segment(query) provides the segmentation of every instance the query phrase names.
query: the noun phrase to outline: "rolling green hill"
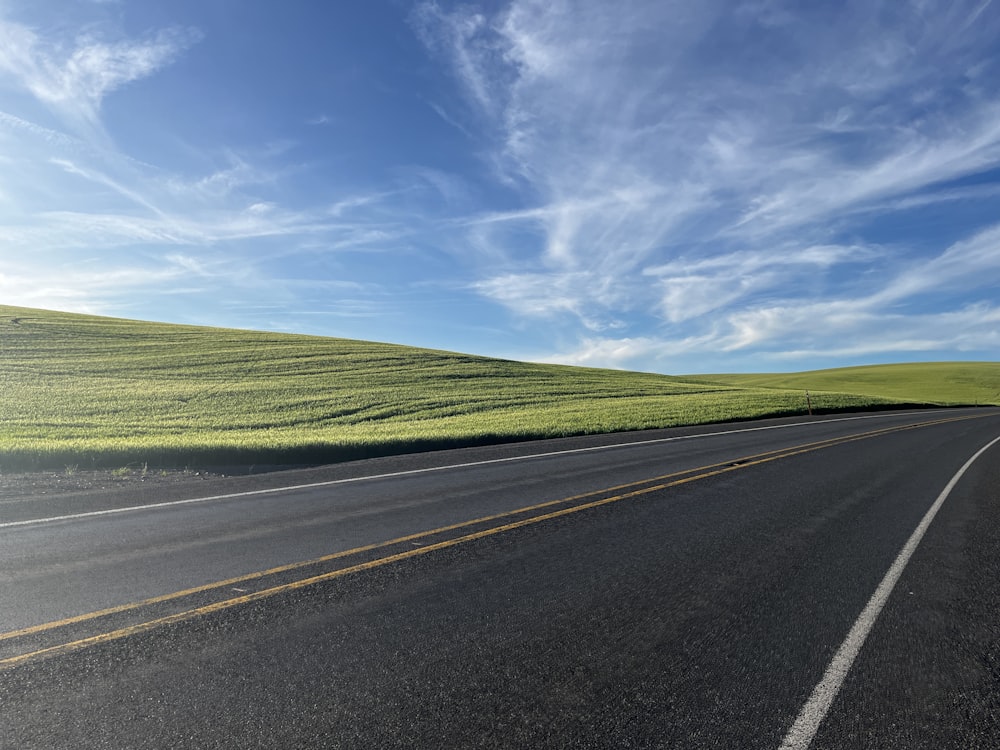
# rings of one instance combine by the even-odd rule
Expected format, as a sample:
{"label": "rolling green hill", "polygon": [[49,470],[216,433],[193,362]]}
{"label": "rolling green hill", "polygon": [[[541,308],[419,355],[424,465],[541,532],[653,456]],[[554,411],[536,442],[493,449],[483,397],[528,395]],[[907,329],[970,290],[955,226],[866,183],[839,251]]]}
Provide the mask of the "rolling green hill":
{"label": "rolling green hill", "polygon": [[707,375],[697,378],[706,382],[746,387],[844,392],[867,396],[896,399],[942,405],[1000,405],[1000,362],[934,362],[926,363],[874,365],[785,374]]}
{"label": "rolling green hill", "polygon": [[967,400],[964,394],[996,394],[997,370],[963,364],[976,386],[937,397],[918,376],[911,392],[904,372],[887,372],[882,386],[852,390],[848,381],[790,381],[784,386],[764,375],[759,383],[733,376],[682,378],[651,374],[525,363],[362,341],[162,324],[0,306],[0,472],[32,468],[151,466],[199,466],[262,463],[315,463],[417,450],[546,437],[631,430],[804,412],[803,387],[813,388],[813,407],[824,410],[860,409],[905,402]]}

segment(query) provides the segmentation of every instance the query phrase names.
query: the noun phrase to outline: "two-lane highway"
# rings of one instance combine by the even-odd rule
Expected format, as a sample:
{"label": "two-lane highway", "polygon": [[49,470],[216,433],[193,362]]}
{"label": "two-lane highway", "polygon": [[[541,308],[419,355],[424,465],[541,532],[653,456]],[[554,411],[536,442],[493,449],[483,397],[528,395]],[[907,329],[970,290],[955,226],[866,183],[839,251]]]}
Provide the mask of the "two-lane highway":
{"label": "two-lane highway", "polygon": [[[999,604],[997,445],[968,461],[1000,434],[998,410],[977,409],[826,417],[554,441],[396,458],[269,477],[236,479],[207,493],[177,492],[168,497],[91,494],[0,503],[0,747],[19,747],[806,747],[996,747],[999,634],[989,602]],[[900,573],[846,666],[835,660],[896,562]],[[834,663],[841,674],[826,705],[809,703]],[[900,554],[923,521],[927,532],[900,566]]]}

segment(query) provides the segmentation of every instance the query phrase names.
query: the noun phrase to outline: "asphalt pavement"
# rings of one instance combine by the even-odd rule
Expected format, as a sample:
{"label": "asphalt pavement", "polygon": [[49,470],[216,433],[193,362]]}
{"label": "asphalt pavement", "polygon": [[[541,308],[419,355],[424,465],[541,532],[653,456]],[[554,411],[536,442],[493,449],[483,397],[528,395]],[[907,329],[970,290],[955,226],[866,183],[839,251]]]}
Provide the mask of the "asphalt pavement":
{"label": "asphalt pavement", "polygon": [[563,440],[413,456],[151,491],[20,499],[0,505],[0,742],[2,748],[477,748],[780,748],[884,578],[936,501],[940,503],[806,745],[817,748],[995,748],[1000,742],[1000,443],[985,451],[943,497],[943,491],[973,455],[1000,435],[1000,412],[992,408],[804,418]]}

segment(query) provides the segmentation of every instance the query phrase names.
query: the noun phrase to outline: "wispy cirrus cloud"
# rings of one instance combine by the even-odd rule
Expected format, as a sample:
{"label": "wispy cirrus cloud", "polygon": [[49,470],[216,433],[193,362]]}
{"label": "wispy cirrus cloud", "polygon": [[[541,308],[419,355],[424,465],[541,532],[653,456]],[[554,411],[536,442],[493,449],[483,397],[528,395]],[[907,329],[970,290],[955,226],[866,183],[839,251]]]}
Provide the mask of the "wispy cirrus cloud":
{"label": "wispy cirrus cloud", "polygon": [[[944,294],[954,278],[987,297],[998,288],[990,231],[976,235],[988,220],[983,212],[964,240],[943,222],[933,234],[908,233],[906,213],[918,207],[989,201],[996,193],[996,183],[965,186],[959,182],[1000,167],[1000,112],[995,103],[1000,62],[992,40],[1000,29],[1000,13],[980,2],[873,4],[853,1],[833,7],[792,7],[785,3],[574,3],[515,0],[496,11],[466,4],[448,12],[436,4],[423,4],[417,23],[432,52],[449,62],[472,110],[495,124],[492,161],[521,194],[524,207],[471,221],[470,239],[493,244],[474,289],[521,317],[579,321],[583,345],[569,360],[634,364],[656,352],[783,351],[796,327],[777,324],[806,309],[833,322],[808,328],[816,344],[791,348],[815,353],[857,327],[895,323],[902,302],[920,314],[918,295],[941,292],[941,308],[912,319],[914,328],[970,310]],[[894,340],[870,335],[856,352],[898,351],[898,341],[909,341],[910,351],[927,351],[926,341],[915,335]],[[591,335],[609,323],[624,327],[627,337],[603,340]],[[994,339],[987,328],[974,326],[984,351]],[[515,236],[489,228],[514,223],[526,229]]]}
{"label": "wispy cirrus cloud", "polygon": [[789,299],[811,296],[829,269],[853,263],[860,266],[878,256],[879,249],[856,246],[821,245],[804,247],[792,245],[788,247],[764,250],[746,250],[706,257],[681,256],[665,264],[646,268],[644,273],[659,280],[662,293],[662,314],[668,322],[675,323],[698,318],[716,310],[744,304],[758,295],[769,296],[779,293]]}
{"label": "wispy cirrus cloud", "polygon": [[[891,278],[887,284],[857,284],[855,293],[818,299],[808,293],[772,295],[733,306],[733,299],[749,293],[743,287],[731,296],[698,298],[699,283],[726,265],[746,264],[739,275],[723,274],[708,286],[716,294],[729,283],[740,288],[740,279],[756,279],[753,267],[774,265],[766,257],[714,258],[689,264],[679,262],[656,269],[658,274],[669,274],[682,269],[696,281],[677,286],[693,297],[677,307],[697,314],[717,303],[724,310],[702,334],[683,337],[585,337],[578,348],[550,359],[567,364],[593,364],[600,361],[616,367],[633,367],[644,361],[667,361],[679,357],[721,354],[728,356],[756,350],[764,352],[764,360],[783,366],[798,359],[818,359],[827,357],[874,358],[898,353],[929,354],[995,351],[1000,344],[1000,310],[993,293],[1000,281],[1000,224],[954,244],[937,256],[909,261],[908,267]],[[876,249],[863,247],[816,247],[800,255],[799,263],[819,267],[846,256],[862,264]],[[952,303],[938,308],[912,305],[912,301],[930,294],[946,296]],[[967,292],[978,287],[984,290],[977,296]],[[781,268],[791,276],[795,271]]]}
{"label": "wispy cirrus cloud", "polygon": [[171,62],[185,49],[200,39],[200,34],[194,29],[173,28],[163,29],[141,40],[118,39],[110,42],[92,34],[83,33],[71,41],[54,42],[40,36],[28,26],[0,18],[0,73],[12,84],[26,90],[73,125],[93,127],[98,124],[101,103],[108,94],[125,85],[150,75]]}
{"label": "wispy cirrus cloud", "polygon": [[[1000,344],[1000,308],[984,302],[939,313],[909,315],[867,311],[853,307],[848,303],[803,303],[770,308],[761,308],[733,313],[715,332],[683,337],[582,337],[575,348],[544,358],[549,362],[582,366],[669,369],[672,363],[694,360],[701,365],[700,371],[738,371],[742,370],[740,355],[743,350],[763,349],[754,356],[759,370],[783,370],[802,361],[824,362],[831,358],[862,362],[891,360],[908,353],[918,359],[959,358],[965,353],[996,351]],[[816,328],[824,329],[822,343],[817,344]],[[782,347],[768,347],[767,342],[781,341]]]}
{"label": "wispy cirrus cloud", "polygon": [[[45,117],[38,108],[21,107],[42,121],[0,110],[0,143],[7,142],[8,166],[0,175],[0,288],[7,302],[96,311],[112,310],[137,294],[150,298],[189,295],[192,301],[226,288],[233,297],[263,290],[280,295],[283,288],[303,290],[292,258],[326,252],[364,251],[400,233],[398,225],[366,210],[394,191],[347,194],[332,209],[322,200],[291,205],[286,197],[290,177],[303,168],[284,158],[295,142],[273,138],[249,150],[225,144],[209,149],[180,143],[185,160],[178,164],[152,164],[133,158],[117,143],[104,122],[103,103],[126,85],[137,85],[178,60],[204,38],[200,30],[172,25],[134,38],[112,23],[96,22],[68,32],[50,27],[43,31],[0,15],[0,91],[14,91],[43,105],[51,116]],[[100,257],[100,261],[79,261],[81,254]],[[320,125],[334,122],[325,115]]]}
{"label": "wispy cirrus cloud", "polygon": [[68,148],[82,145],[78,140],[65,133],[28,121],[5,112],[0,111],[0,125],[9,132],[22,132],[57,147]]}
{"label": "wispy cirrus cloud", "polygon": [[939,255],[913,263],[896,275],[873,296],[873,300],[880,304],[891,304],[929,294],[953,294],[958,290],[965,299],[977,294],[988,299],[994,298],[997,287],[1000,283],[1000,223],[983,230],[950,246]]}
{"label": "wispy cirrus cloud", "polygon": [[138,292],[156,296],[185,295],[197,291],[210,274],[196,260],[180,255],[161,257],[130,255],[121,258],[111,269],[89,257],[77,258],[65,257],[62,262],[43,275],[39,275],[35,266],[24,260],[0,258],[0,296],[9,304],[56,309],[72,309],[93,314],[107,314],[121,304],[123,298],[130,298]]}

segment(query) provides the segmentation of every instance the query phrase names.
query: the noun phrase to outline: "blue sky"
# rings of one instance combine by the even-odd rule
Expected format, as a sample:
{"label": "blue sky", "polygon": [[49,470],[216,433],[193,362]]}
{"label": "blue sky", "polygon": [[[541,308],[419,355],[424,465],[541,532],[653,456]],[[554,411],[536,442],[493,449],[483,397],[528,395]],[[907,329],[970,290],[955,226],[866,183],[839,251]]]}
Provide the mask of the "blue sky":
{"label": "blue sky", "polygon": [[862,2],[517,0],[485,3],[376,0],[0,0],[0,300],[10,304],[137,318],[378,340],[511,358],[676,373],[795,370],[896,361],[997,359],[1000,348],[1000,1],[866,0]]}

